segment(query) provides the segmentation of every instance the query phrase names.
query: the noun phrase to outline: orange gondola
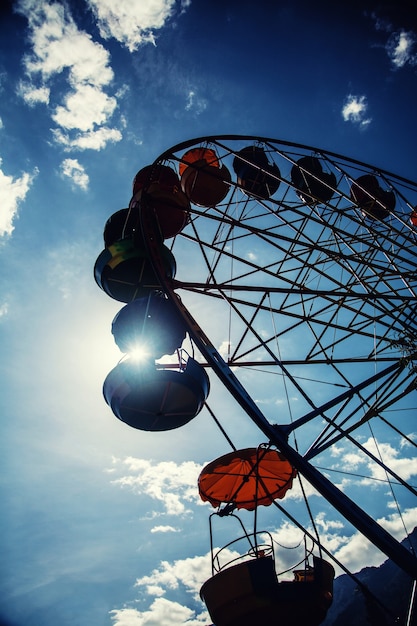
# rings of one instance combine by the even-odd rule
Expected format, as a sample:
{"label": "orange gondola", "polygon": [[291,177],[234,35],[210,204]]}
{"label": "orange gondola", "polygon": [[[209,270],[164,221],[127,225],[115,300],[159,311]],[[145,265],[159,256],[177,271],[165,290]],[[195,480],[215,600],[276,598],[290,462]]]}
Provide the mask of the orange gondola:
{"label": "orange gondola", "polygon": [[219,168],[221,167],[221,165],[215,150],[209,148],[200,147],[194,148],[186,152],[181,158],[179,165],[179,176],[181,177],[185,171],[189,166],[201,161],[205,161],[207,165],[212,167]]}
{"label": "orange gondola", "polygon": [[217,206],[226,196],[230,187],[231,178],[229,170],[226,166],[221,164],[214,150],[207,148],[200,147],[189,150],[182,157],[179,166],[179,172],[181,179],[181,188],[186,195],[194,204],[205,207]]}
{"label": "orange gondola", "polygon": [[279,581],[276,574],[273,556],[259,556],[223,569],[205,582],[200,591],[200,596],[206,605],[215,626],[252,626],[256,624],[264,624],[270,626],[317,626],[322,623],[333,600],[333,581],[335,573],[333,566],[321,558],[313,557],[313,565],[301,571],[294,571],[294,580]]}
{"label": "orange gondola", "polygon": [[214,507],[219,506],[223,503],[233,503],[236,508],[240,509],[253,510],[260,505],[270,505],[275,499],[284,497],[286,492],[291,488],[296,471],[284,456],[275,449],[261,448],[249,448],[232,452],[221,457],[207,465],[200,474],[198,484],[200,496],[203,501],[209,501]]}
{"label": "orange gondola", "polygon": [[[333,598],[334,567],[319,557],[313,556],[313,567],[309,563],[307,554],[304,568],[293,571],[294,579],[279,581],[275,567],[274,547],[271,535],[266,532],[247,533],[240,519],[233,511],[238,508],[254,511],[255,521],[257,506],[270,505],[276,499],[283,498],[292,485],[297,472],[285,457],[275,449],[267,445],[262,445],[257,448],[236,450],[219,458],[206,466],[200,474],[198,482],[200,497],[215,507],[225,506],[210,516],[210,529],[212,568],[212,577],[205,581],[200,591],[200,596],[206,605],[215,626],[252,626],[256,624],[267,624],[271,626],[318,626],[325,618]],[[212,534],[212,520],[214,516],[227,516],[240,522],[244,535],[215,550]],[[243,542],[250,549],[243,553],[235,548]]]}

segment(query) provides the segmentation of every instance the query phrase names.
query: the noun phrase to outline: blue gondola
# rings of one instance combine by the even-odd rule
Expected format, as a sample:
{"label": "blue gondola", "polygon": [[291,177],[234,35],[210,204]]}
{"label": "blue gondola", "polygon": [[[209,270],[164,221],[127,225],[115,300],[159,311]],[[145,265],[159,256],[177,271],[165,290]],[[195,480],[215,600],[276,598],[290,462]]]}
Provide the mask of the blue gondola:
{"label": "blue gondola", "polygon": [[133,222],[131,214],[129,220],[129,208],[124,208],[111,215],[106,222],[103,233],[104,244],[107,248],[122,239],[132,237],[135,231],[135,225]]}
{"label": "blue gondola", "polygon": [[256,196],[266,199],[272,196],[279,189],[281,173],[277,165],[269,163],[265,150],[261,147],[255,146],[247,146],[238,152],[233,161],[233,168],[237,176],[238,183],[247,194]]}
{"label": "blue gondola", "polygon": [[171,354],[180,348],[185,338],[185,331],[184,324],[169,299],[159,292],[152,292],[146,297],[137,299],[131,302],[121,309],[112,321],[112,331],[116,344],[122,352],[129,353],[136,350],[139,346],[155,359]]}
{"label": "blue gondola", "polygon": [[351,198],[359,207],[364,217],[376,220],[382,220],[386,219],[395,207],[396,201],[394,192],[389,190],[382,189],[378,180],[374,175],[366,174],[356,179],[352,184],[350,192]]}
{"label": "blue gondola", "polygon": [[327,173],[323,171],[320,161],[317,157],[310,156],[306,156],[299,159],[293,166],[291,170],[291,180],[300,199],[306,204],[310,206],[314,206],[319,203],[326,203],[332,198],[337,183],[335,173]]}
{"label": "blue gondola", "polygon": [[181,427],[193,419],[201,411],[209,391],[209,379],[203,367],[198,364],[195,360],[189,357],[186,366],[180,369],[170,369],[157,366],[149,362],[145,363],[129,358],[121,362],[108,374],[103,386],[103,394],[106,401],[116,416],[122,421],[134,428],[147,431],[164,431]]}

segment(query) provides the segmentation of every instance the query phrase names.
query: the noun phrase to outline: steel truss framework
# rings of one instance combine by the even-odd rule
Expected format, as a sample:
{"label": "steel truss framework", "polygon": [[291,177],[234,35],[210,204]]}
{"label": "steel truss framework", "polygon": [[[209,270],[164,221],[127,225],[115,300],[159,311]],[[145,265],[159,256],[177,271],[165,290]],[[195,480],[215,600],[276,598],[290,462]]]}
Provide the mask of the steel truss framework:
{"label": "steel truss framework", "polygon": [[[189,140],[166,151],[154,163],[178,168],[187,150],[200,145],[215,150],[220,162],[233,174],[225,200],[213,207],[191,206],[189,224],[170,242],[178,266],[175,280],[165,279],[149,209],[143,200],[140,221],[148,251],[164,289],[181,314],[204,364],[213,370],[244,411],[318,491],[363,534],[411,576],[417,578],[417,559],[374,521],[372,515],[336,487],[315,464],[318,456],[348,440],[369,466],[383,469],[384,475],[415,496],[417,491],[385,462],[383,457],[367,445],[371,426],[390,433],[391,441],[414,447],[409,431],[410,412],[416,387],[417,325],[417,231],[409,219],[417,203],[417,184],[352,159],[307,146],[254,136],[217,136]],[[270,198],[245,192],[233,172],[233,161],[240,150],[249,144],[262,147],[275,170],[259,168],[259,175],[272,177],[280,187]],[[303,199],[292,181],[291,170],[305,156],[318,157],[324,172],[335,174],[329,201],[312,197]],[[382,219],[374,219],[351,197],[352,182],[367,174],[375,175],[383,188],[395,194],[395,207]],[[263,392],[272,398],[268,409],[261,411],[256,399]],[[200,320],[202,310],[208,316]]]}

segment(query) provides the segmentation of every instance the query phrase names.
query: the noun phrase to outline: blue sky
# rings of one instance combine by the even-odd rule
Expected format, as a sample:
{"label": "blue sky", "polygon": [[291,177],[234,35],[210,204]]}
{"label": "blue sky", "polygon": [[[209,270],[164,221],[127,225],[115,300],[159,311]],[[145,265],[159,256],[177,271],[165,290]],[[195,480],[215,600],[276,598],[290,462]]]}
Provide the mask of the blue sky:
{"label": "blue sky", "polygon": [[[205,410],[185,428],[166,433],[132,431],[114,417],[102,398],[102,381],[121,357],[110,332],[111,321],[121,305],[103,294],[93,280],[93,264],[101,250],[103,226],[108,216],[129,203],[134,174],[171,146],[194,137],[223,134],[256,135],[314,146],[363,161],[411,179],[416,179],[417,29],[409,4],[339,2],[199,0],[110,1],[102,0],[52,1],[20,0],[0,8],[0,252],[3,269],[0,301],[2,453],[0,540],[2,545],[1,618],[8,625],[184,626],[207,624],[210,620],[197,594],[209,571],[208,505],[200,503],[195,482],[203,465],[226,452],[224,439],[212,425]],[[328,548],[353,571],[384,560],[315,495],[316,519]],[[218,399],[240,447],[257,445],[262,439],[254,426],[240,414],[214,377],[210,397]],[[396,448],[382,437],[385,459],[414,484],[417,468],[410,447]],[[375,516],[399,539],[405,534],[384,489],[373,494]],[[297,545],[302,535],[274,511],[266,509],[265,522],[282,545]],[[222,343],[216,318],[221,311],[196,306],[202,326]],[[401,502],[409,529],[417,522],[416,505],[406,495]],[[353,468],[360,468],[352,450],[340,446],[334,454]],[[291,495],[292,512],[302,515],[299,487]],[[406,407],[412,416],[416,406],[414,398]]]}

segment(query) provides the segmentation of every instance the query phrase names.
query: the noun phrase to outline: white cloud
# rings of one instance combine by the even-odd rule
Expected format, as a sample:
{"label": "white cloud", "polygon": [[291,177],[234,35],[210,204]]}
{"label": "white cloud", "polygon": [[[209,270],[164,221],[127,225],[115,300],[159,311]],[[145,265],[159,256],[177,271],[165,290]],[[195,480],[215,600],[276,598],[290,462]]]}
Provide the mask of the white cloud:
{"label": "white cloud", "polygon": [[[337,485],[342,491],[353,486],[367,487],[375,490],[386,486],[388,478],[395,484],[396,479],[387,474],[383,467],[379,465],[368,456],[356,450],[352,452],[353,445],[348,444],[332,451],[332,456],[338,458],[337,463],[328,468],[336,471],[342,468],[345,473],[353,472],[351,476],[347,476]],[[384,464],[405,481],[409,481],[417,475],[417,459],[403,455],[407,448],[400,444],[397,448],[387,442],[376,442],[371,436],[366,441],[362,442],[363,447],[367,450],[377,459],[381,459]],[[391,502],[390,498],[385,498],[384,501],[389,508]]]}
{"label": "white cloud", "polygon": [[112,115],[117,105],[117,101],[114,97],[110,97],[96,86],[85,84],[78,86],[77,90],[68,94],[65,98],[65,105],[57,106],[52,116],[52,118],[57,124],[65,129],[77,129],[83,131],[90,131],[94,129],[95,125],[100,125],[106,122]]}
{"label": "white cloud", "polygon": [[397,30],[391,21],[384,19],[381,20],[376,14],[372,14],[376,31],[384,31],[390,35],[385,47],[386,52],[394,68],[399,69],[408,64],[412,66],[417,65],[417,53],[415,50],[415,45],[417,41],[415,33],[403,29]]}
{"label": "white cloud", "polygon": [[205,98],[199,97],[197,93],[193,90],[191,90],[188,92],[185,109],[193,112],[197,115],[201,114],[207,107],[207,102]]}
{"label": "white cloud", "polygon": [[[383,555],[360,533],[356,533],[349,537],[343,537],[343,544],[331,553],[346,567],[352,572],[357,572],[366,566],[379,566],[385,559]],[[326,548],[329,548],[326,542]]]}
{"label": "white cloud", "polygon": [[89,178],[85,171],[84,167],[75,159],[66,158],[61,164],[61,171],[62,175],[70,178],[77,187],[78,185],[81,189],[86,190],[89,184]]}
{"label": "white cloud", "polygon": [[328,520],[324,512],[319,512],[315,518],[315,522],[318,527],[319,525],[323,532],[327,532],[331,529],[339,529],[343,528],[343,523],[339,520]]}
{"label": "white cloud", "polygon": [[109,65],[109,53],[101,44],[94,42],[89,34],[78,29],[66,5],[58,2],[44,2],[40,3],[36,0],[21,0],[16,8],[27,18],[30,30],[30,39],[33,50],[32,54],[25,57],[25,67],[29,75],[40,74],[41,78],[46,81],[57,74],[61,74],[66,68],[69,72],[69,82],[73,86],[83,83],[89,83],[97,85],[108,85],[113,78],[113,71]]}
{"label": "white cloud", "polygon": [[413,51],[416,41],[414,34],[405,31],[401,31],[393,34],[390,38],[386,46],[387,53],[394,67],[397,69],[404,67],[407,63],[413,66],[417,64],[417,54]]}
{"label": "white cloud", "polygon": [[[275,553],[276,571],[280,580],[293,578],[290,571],[287,575],[287,570],[293,567],[304,558],[305,551],[304,548],[304,533],[294,525],[287,521],[283,521],[280,527],[270,532],[275,545]],[[285,576],[282,574],[285,572]]]}
{"label": "white cloud", "polygon": [[[179,530],[171,526],[167,525],[158,525],[160,526],[156,526],[151,529],[151,533],[155,533],[159,532],[161,533],[174,532],[179,532]],[[0,311],[1,313],[1,309]]]}
{"label": "white cloud", "polygon": [[343,458],[344,468],[346,472],[355,471],[362,462],[363,464],[363,457],[357,453],[346,453]]}
{"label": "white cloud", "polygon": [[147,588],[147,595],[150,596],[157,597],[161,597],[165,595],[165,590],[161,587],[157,585],[148,585]]}
{"label": "white cloud", "polygon": [[[170,563],[166,561],[161,562],[160,567],[154,569],[150,575],[137,579],[135,586],[139,588],[144,588],[147,596],[156,596],[148,610],[142,612],[134,609],[113,610],[111,614],[116,626],[173,626],[201,626],[210,622],[210,618],[199,597],[199,593],[202,585],[211,575],[211,563],[210,552],[205,555],[192,557]],[[177,591],[181,586],[187,593],[192,594],[194,601],[201,603],[202,612],[197,614],[187,607],[163,597],[167,591]],[[229,552],[231,559],[238,555],[233,552]]]}
{"label": "white cloud", "polygon": [[219,354],[223,357],[224,360],[227,360],[230,355],[230,353],[231,345],[229,340],[224,340],[220,345],[218,349]]}
{"label": "white cloud", "polygon": [[8,311],[8,303],[6,302],[0,305],[0,319],[5,316],[7,315]]}
{"label": "white cloud", "polygon": [[[1,209],[0,216],[0,237],[7,235],[11,235],[14,229],[14,220],[17,214],[20,202],[24,200],[33,180],[37,173],[36,169],[32,174],[24,172],[21,177],[17,178],[7,175],[0,168],[0,205]],[[2,162],[0,158],[0,167]]]}
{"label": "white cloud", "polygon": [[[382,553],[362,535],[358,531],[350,536],[343,537],[340,532],[339,540],[341,539],[338,547],[332,549],[330,544],[324,540],[324,544],[339,561],[352,572],[359,572],[363,567],[374,566],[378,566],[388,558]],[[395,538],[399,541],[404,540],[404,524],[411,531],[415,527],[417,516],[417,508],[407,509],[403,512],[401,518],[397,513],[392,514],[387,517],[378,519],[377,522]]]}
{"label": "white cloud", "polygon": [[[413,445],[411,442],[404,438],[402,438],[400,442],[400,447],[402,448],[409,447]],[[413,432],[415,433],[410,433],[407,435],[408,439],[415,442],[417,439],[417,433]]]}
{"label": "white cloud", "polygon": [[379,518],[378,523],[394,536],[397,540],[401,541],[404,537],[404,525],[411,532],[416,525],[417,515],[417,507],[403,510],[401,517],[396,513],[390,515],[386,518]]}
{"label": "white cloud", "polygon": [[75,149],[81,150],[85,150],[89,149],[99,151],[105,147],[109,142],[116,143],[122,139],[122,134],[119,130],[114,128],[103,127],[96,130],[85,132],[79,132],[72,135],[73,136],[58,129],[53,129],[53,135],[56,142],[64,147],[67,151]]}
{"label": "white cloud", "polygon": [[88,0],[90,6],[96,17],[101,36],[105,39],[114,38],[128,48],[130,52],[137,50],[140,45],[148,43],[156,44],[154,31],[161,29],[172,15],[175,7],[175,0],[154,0],[150,2],[133,2],[129,0],[119,0],[115,2],[111,0]]}
{"label": "white cloud", "polygon": [[115,626],[202,626],[208,623],[209,618],[207,611],[197,617],[194,611],[176,602],[170,601],[164,598],[158,598],[152,604],[149,610],[142,612],[138,610],[129,608],[110,611]]}
{"label": "white cloud", "polygon": [[[40,3],[36,0],[20,0],[16,9],[28,19],[32,52],[24,57],[24,63],[27,79],[21,82],[18,88],[19,95],[31,106],[41,103],[53,106],[51,116],[58,128],[53,129],[53,138],[67,149],[87,149],[100,150],[109,142],[121,141],[122,136],[120,130],[107,127],[117,107],[117,98],[104,92],[113,80],[114,74],[110,64],[110,56],[107,50],[87,33],[78,29],[66,4],[51,1]],[[68,86],[68,90],[63,92],[57,88],[63,76]]]}
{"label": "white cloud", "polygon": [[39,103],[48,104],[50,97],[50,89],[45,86],[40,87],[36,87],[32,84],[21,81],[18,86],[18,95],[20,95],[28,105],[32,107]]}
{"label": "white cloud", "polygon": [[[353,532],[345,530],[345,523],[340,520],[329,519],[324,512],[319,512],[314,515],[315,522],[319,529],[320,541],[323,547],[349,570],[354,573],[368,566],[378,566],[388,558],[363,535],[357,531]],[[284,521],[279,528],[275,529],[271,533],[276,545],[275,552],[277,574],[283,572],[292,567],[304,557],[304,533],[288,521]],[[390,514],[386,517],[381,518],[376,521],[397,540],[402,542],[405,533],[403,521],[410,533],[416,524],[417,514],[417,508],[404,510],[401,517],[396,513]],[[332,559],[324,554],[324,558],[333,564],[336,570],[336,576],[343,572]],[[307,539],[307,547],[311,544],[311,540]],[[310,533],[314,535],[313,529],[309,528]],[[283,578],[288,578],[287,573]]]}
{"label": "white cloud", "polygon": [[166,513],[172,515],[181,515],[187,512],[187,503],[198,501],[198,494],[196,488],[198,477],[202,467],[194,462],[190,461],[177,464],[173,462],[162,462],[156,463],[143,459],[129,457],[124,460],[120,469],[128,468],[128,474],[116,479],[112,483],[133,489],[137,494],[145,494],[164,505]]}
{"label": "white cloud", "polygon": [[[336,456],[340,459],[333,469],[339,469],[341,466],[347,472],[366,474],[370,478],[364,478],[360,476],[352,476],[349,480],[358,484],[376,487],[380,486],[380,481],[387,481],[387,476],[384,468],[376,463],[369,457],[356,451],[352,452],[350,448],[346,447],[341,447],[331,456]],[[417,459],[412,457],[408,458],[404,455],[404,450],[401,446],[397,448],[386,442],[379,441],[378,444],[371,436],[361,444],[367,450],[376,458],[381,458],[382,462],[406,481],[417,475]]]}
{"label": "white cloud", "polygon": [[342,109],[342,116],[345,121],[349,121],[358,125],[363,128],[367,126],[371,123],[371,118],[367,117],[368,105],[366,96],[357,96],[350,94],[347,97]]}
{"label": "white cloud", "polygon": [[[362,445],[377,458],[380,455],[385,465],[389,467],[393,471],[399,475],[407,482],[412,477],[417,475],[417,458],[403,456],[403,452],[388,443],[379,442],[377,447],[374,438],[370,438]],[[368,463],[368,469],[374,479],[386,480],[386,473],[383,468],[369,460]]]}
{"label": "white cloud", "polygon": [[[149,576],[144,576],[136,580],[135,587],[146,587],[147,594],[151,592],[152,587],[162,588],[166,590],[176,590],[181,586],[197,600],[199,599],[199,593],[202,585],[211,575],[211,554],[207,553],[202,556],[196,556],[178,560],[171,563],[167,561],[162,561],[159,568],[155,568]],[[226,549],[225,551],[225,558],[232,560],[239,554]]]}
{"label": "white cloud", "polygon": [[[307,498],[311,498],[312,496],[321,497],[319,493],[308,481],[303,478],[302,479],[299,473],[293,482],[292,488],[286,492],[285,497],[286,500],[290,499],[298,501],[304,500],[304,494]],[[302,488],[301,485],[301,479],[302,481]]]}
{"label": "white cloud", "polygon": [[2,118],[0,118],[0,130],[3,129],[4,126]]}
{"label": "white cloud", "polygon": [[[133,609],[113,610],[111,614],[116,626],[153,626],[169,624],[183,625],[208,624],[208,614],[203,612],[196,615],[185,607],[169,600],[165,596],[169,594],[190,593],[195,601],[199,601],[199,593],[202,585],[211,575],[211,555],[207,552],[205,555],[186,558],[172,562],[164,561],[148,575],[142,576],[136,580],[135,586],[144,592],[140,595],[156,597],[149,609],[143,612]],[[388,558],[358,532],[351,534],[343,532],[344,524],[341,520],[328,519],[323,511],[314,516],[316,523],[320,528],[320,539],[324,548],[352,572],[357,572],[366,566],[379,565]],[[270,531],[275,544],[276,569],[280,580],[292,579],[292,570],[305,556],[304,532],[288,521],[283,521],[280,527]],[[403,537],[404,531],[401,518],[395,514],[376,520],[400,541]],[[417,509],[404,510],[403,519],[410,529],[416,518]],[[225,548],[223,563],[235,561],[238,553]],[[174,611],[169,622],[165,622],[166,615],[164,610],[171,606]],[[329,557],[323,557],[333,564],[337,575],[343,572]],[[312,541],[307,538],[307,548],[312,547]]]}

